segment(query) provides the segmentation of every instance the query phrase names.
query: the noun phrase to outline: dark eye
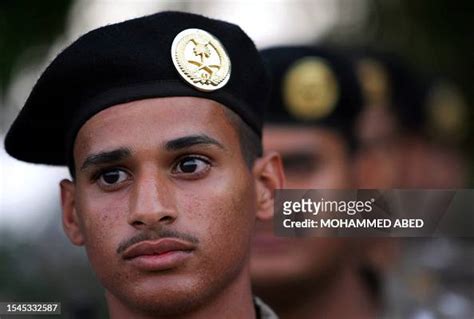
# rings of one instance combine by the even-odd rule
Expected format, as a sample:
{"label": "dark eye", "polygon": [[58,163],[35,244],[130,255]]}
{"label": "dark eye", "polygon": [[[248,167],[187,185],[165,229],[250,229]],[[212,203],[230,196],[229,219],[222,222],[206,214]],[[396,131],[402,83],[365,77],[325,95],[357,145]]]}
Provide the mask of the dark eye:
{"label": "dark eye", "polygon": [[174,170],[172,171],[176,174],[195,174],[204,173],[209,169],[210,165],[208,161],[204,159],[197,157],[185,157],[178,162]]}
{"label": "dark eye", "polygon": [[113,169],[101,173],[99,176],[98,180],[101,185],[106,186],[112,186],[118,184],[127,180],[128,176],[128,175],[125,171],[118,169]]}

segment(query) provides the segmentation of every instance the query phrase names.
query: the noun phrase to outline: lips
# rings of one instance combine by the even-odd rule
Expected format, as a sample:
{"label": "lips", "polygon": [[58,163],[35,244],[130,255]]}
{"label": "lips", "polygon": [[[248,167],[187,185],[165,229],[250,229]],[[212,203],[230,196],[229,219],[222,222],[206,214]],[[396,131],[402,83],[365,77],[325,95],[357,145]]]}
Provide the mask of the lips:
{"label": "lips", "polygon": [[124,259],[128,260],[142,256],[147,256],[162,255],[171,252],[190,252],[196,248],[191,242],[184,241],[177,239],[168,238],[164,238],[156,241],[144,241],[134,245],[125,250],[123,254]]}
{"label": "lips", "polygon": [[186,263],[187,260],[193,256],[193,252],[196,248],[195,245],[187,241],[171,238],[164,238],[156,241],[144,241],[136,244],[126,249],[122,256],[123,259],[132,266],[142,271],[150,272],[154,272],[174,269]]}

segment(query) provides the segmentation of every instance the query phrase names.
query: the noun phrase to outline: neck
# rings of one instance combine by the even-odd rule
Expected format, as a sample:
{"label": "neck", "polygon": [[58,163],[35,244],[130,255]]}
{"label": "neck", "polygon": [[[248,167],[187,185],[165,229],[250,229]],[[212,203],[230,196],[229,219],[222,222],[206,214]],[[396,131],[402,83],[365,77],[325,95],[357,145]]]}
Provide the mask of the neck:
{"label": "neck", "polygon": [[[263,295],[261,296],[275,311],[279,315],[281,319],[290,318],[313,319],[326,318],[324,319],[343,318],[352,318],[359,319],[375,318],[377,315],[377,306],[369,292],[360,275],[354,267],[344,267],[325,285],[321,287],[312,287],[306,286],[299,289],[290,294],[285,293],[285,300],[277,300],[270,295]],[[273,297],[281,299],[281,294]]]}
{"label": "neck", "polygon": [[107,290],[105,294],[109,312],[110,319],[127,319],[131,318],[138,319],[166,319],[170,318],[183,319],[223,318],[256,318],[250,282],[249,270],[247,265],[235,280],[211,299],[204,302],[192,310],[181,314],[161,315],[138,313],[133,309],[131,309]]}

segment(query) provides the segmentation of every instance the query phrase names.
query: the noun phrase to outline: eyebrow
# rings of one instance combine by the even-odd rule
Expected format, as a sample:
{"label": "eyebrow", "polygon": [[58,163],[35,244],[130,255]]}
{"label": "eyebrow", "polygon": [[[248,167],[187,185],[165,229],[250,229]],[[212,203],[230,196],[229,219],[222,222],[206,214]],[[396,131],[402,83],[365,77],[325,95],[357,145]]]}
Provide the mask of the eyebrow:
{"label": "eyebrow", "polygon": [[196,145],[202,145],[200,144],[209,145],[214,145],[224,150],[226,149],[223,145],[213,138],[209,136],[204,134],[194,135],[186,136],[175,139],[168,141],[165,145],[165,149],[168,151],[176,151]]}
{"label": "eyebrow", "polygon": [[131,151],[127,148],[120,148],[115,150],[102,152],[90,155],[86,159],[82,165],[80,170],[83,170],[91,166],[104,164],[108,164],[116,162],[122,160],[131,156]]}
{"label": "eyebrow", "polygon": [[[199,135],[194,135],[186,136],[174,139],[167,142],[166,141],[165,148],[168,151],[176,151],[193,146],[198,145],[214,145],[222,149],[226,149],[223,145],[213,138],[204,134]],[[127,148],[120,148],[115,150],[102,152],[90,155],[86,159],[82,165],[80,170],[83,170],[91,166],[102,165],[107,164],[114,163],[127,158],[131,156],[131,151]]]}

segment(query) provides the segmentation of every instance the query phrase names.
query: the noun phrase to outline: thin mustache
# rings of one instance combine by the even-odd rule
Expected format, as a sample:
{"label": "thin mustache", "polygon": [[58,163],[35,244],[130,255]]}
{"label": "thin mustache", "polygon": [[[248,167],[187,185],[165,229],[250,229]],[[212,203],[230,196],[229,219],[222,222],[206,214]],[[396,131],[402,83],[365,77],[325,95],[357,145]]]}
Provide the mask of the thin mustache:
{"label": "thin mustache", "polygon": [[183,233],[178,232],[173,230],[162,229],[158,231],[149,231],[140,233],[137,235],[120,243],[117,249],[117,254],[121,254],[127,249],[131,246],[140,242],[144,241],[148,241],[155,240],[163,238],[175,238],[184,240],[190,242],[194,244],[198,244],[199,240],[195,237],[191,235]]}

